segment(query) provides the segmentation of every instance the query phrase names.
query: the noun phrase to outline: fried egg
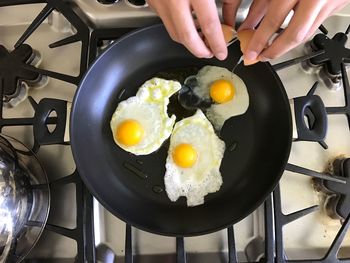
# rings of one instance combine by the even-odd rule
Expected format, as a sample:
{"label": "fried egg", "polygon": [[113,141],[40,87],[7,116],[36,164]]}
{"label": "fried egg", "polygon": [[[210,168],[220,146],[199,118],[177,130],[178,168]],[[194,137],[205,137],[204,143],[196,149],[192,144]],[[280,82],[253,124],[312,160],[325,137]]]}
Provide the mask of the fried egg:
{"label": "fried egg", "polygon": [[207,109],[206,114],[208,118],[213,124],[216,130],[220,130],[226,120],[234,116],[243,114],[247,111],[249,104],[249,96],[246,85],[240,77],[225,68],[214,66],[205,66],[200,70],[196,76],[197,83],[193,90],[196,95],[206,100],[210,100],[213,102],[210,108]]}
{"label": "fried egg", "polygon": [[115,143],[123,149],[136,155],[144,155],[149,154],[157,150],[170,135],[176,118],[174,114],[170,118],[167,113],[167,106],[169,103],[169,98],[181,88],[181,84],[176,81],[154,78],[145,82],[139,89],[135,96],[119,103],[110,121],[110,125]]}
{"label": "fried egg", "polygon": [[225,143],[217,137],[211,124],[200,109],[195,114],[176,123],[170,139],[170,145],[166,162],[166,171],[164,179],[166,192],[170,200],[174,202],[181,196],[187,197],[187,206],[196,206],[204,203],[204,198],[207,194],[216,192],[220,189],[222,182],[221,174],[219,170],[225,149]]}

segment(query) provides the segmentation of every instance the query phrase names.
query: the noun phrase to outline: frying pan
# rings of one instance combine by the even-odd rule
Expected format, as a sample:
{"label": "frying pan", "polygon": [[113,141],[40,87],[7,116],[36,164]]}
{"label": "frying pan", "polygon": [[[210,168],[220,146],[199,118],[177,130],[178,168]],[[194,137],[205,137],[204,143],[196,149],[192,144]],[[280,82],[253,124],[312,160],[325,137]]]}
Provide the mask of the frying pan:
{"label": "frying pan", "polygon": [[223,179],[220,191],[206,196],[204,204],[196,207],[187,207],[185,198],[181,197],[177,202],[171,202],[163,189],[164,184],[165,164],[169,140],[156,152],[145,156],[135,156],[121,149],[114,143],[109,124],[111,117],[119,102],[135,95],[141,84],[161,71],[192,66],[199,68],[206,65],[214,65],[232,69],[241,54],[238,42],[230,46],[228,58],[224,61],[214,59],[198,59],[191,54],[181,45],[172,41],[168,35],[163,25],[155,25],[130,33],[111,45],[93,64],[87,72],[76,93],[71,114],[70,127],[71,146],[78,170],[84,182],[95,197],[113,214],[132,225],[147,231],[172,236],[187,236],[204,234],[224,228],[241,220],[257,208],[273,190],[283,173],[290,151],[292,139],[292,121],[289,101],[279,78],[269,63],[260,63],[246,67],[239,65],[235,71],[243,80],[248,88],[250,103],[246,114],[228,119],[222,129],[219,136],[226,142],[226,149],[220,169]]}

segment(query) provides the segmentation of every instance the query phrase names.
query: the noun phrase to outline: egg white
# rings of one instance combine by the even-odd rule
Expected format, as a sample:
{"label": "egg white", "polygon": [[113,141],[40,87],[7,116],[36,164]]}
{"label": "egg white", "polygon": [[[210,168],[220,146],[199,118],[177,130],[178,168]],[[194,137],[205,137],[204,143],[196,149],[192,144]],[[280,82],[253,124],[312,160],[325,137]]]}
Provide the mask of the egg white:
{"label": "egg white", "polygon": [[[170,145],[166,162],[166,171],[164,179],[166,192],[170,200],[174,202],[181,196],[187,197],[187,206],[196,206],[204,203],[204,197],[209,193],[217,192],[220,188],[223,181],[219,170],[225,149],[225,143],[217,137],[211,124],[200,109],[193,116],[186,118],[175,124],[173,132],[170,139]],[[191,144],[195,149],[197,153],[197,159],[194,165],[189,168],[182,168],[176,165],[172,157],[172,152],[176,146],[183,143]]]}
{"label": "egg white", "polygon": [[210,99],[210,87],[215,80],[224,79],[229,81],[233,84],[235,91],[234,97],[229,101],[225,103],[217,104],[213,104],[206,112],[207,117],[213,124],[216,130],[220,130],[222,127],[225,121],[234,116],[237,116],[245,113],[249,106],[249,96],[246,85],[240,77],[225,68],[214,66],[204,66],[198,73],[196,78],[197,78],[198,85],[194,89],[195,94],[201,97],[206,99]]}
{"label": "egg white", "polygon": [[[173,114],[170,118],[167,114],[167,106],[169,103],[169,98],[181,88],[181,84],[176,81],[153,78],[153,79],[146,81],[139,89],[136,95],[127,99],[127,100],[120,102],[111,118],[110,125],[115,143],[123,149],[136,155],[144,155],[149,154],[157,150],[170,135],[174,125],[176,117]],[[144,130],[143,138],[139,143],[133,146],[127,146],[120,143],[115,139],[115,133],[120,123],[128,119],[132,119],[138,121]]]}

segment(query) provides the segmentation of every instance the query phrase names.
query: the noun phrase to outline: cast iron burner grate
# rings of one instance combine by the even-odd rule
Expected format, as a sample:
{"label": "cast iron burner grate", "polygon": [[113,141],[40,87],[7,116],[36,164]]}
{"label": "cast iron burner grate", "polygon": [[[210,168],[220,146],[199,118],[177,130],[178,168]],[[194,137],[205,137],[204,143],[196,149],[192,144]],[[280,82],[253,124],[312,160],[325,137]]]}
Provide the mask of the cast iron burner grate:
{"label": "cast iron burner grate", "polygon": [[4,87],[3,91],[4,101],[8,102],[12,98],[19,96],[20,86],[20,80],[32,82],[38,81],[40,74],[27,69],[23,68],[23,64],[30,64],[34,59],[35,55],[32,48],[28,44],[24,44],[10,52],[4,47],[5,46],[0,45],[0,79],[2,80]]}
{"label": "cast iron burner grate", "polygon": [[326,194],[330,194],[331,196],[326,204],[326,208],[328,213],[334,218],[338,219],[343,220],[350,214],[350,189],[348,186],[350,182],[350,158],[344,159],[338,159],[333,160],[332,165],[333,174],[343,177],[347,184],[339,184],[334,182],[326,181],[321,180],[320,184],[324,187],[323,190]]}
{"label": "cast iron burner grate", "polygon": [[[44,8],[16,43],[15,48],[20,48],[25,41],[55,8],[59,11],[78,29],[76,34],[49,45],[52,48],[80,41],[82,45],[82,51],[80,73],[77,77],[37,68],[31,65],[22,64],[21,68],[37,74],[43,75],[77,85],[87,67],[87,61],[92,62],[96,56],[99,45],[104,40],[114,40],[132,29],[128,28],[108,29],[97,29],[92,31],[89,45],[89,30],[74,13],[67,4],[61,1],[49,0],[45,1],[33,0],[6,0],[0,2],[0,6],[35,3],[47,3]],[[29,125],[33,126],[35,141],[33,149],[35,152],[39,150],[40,146],[50,144],[64,144],[64,132],[60,125],[65,122],[67,113],[67,102],[49,98],[36,102],[30,97],[31,103],[35,110],[35,116],[31,118],[2,118],[2,100],[0,100],[0,129],[7,126],[16,126]],[[283,241],[283,226],[293,221],[317,210],[317,206],[306,208],[288,215],[282,214],[280,190],[278,186],[273,193],[264,203],[264,215],[265,237],[263,245],[263,258],[258,260],[248,257],[249,262],[266,262],[270,263],[295,262],[286,259]],[[93,239],[92,196],[87,192],[76,172],[51,183],[51,187],[72,183],[76,184],[77,191],[77,229],[70,229],[48,224],[46,229],[77,240],[78,249],[77,262],[95,262]],[[347,215],[342,227],[331,246],[325,258],[320,260],[300,260],[296,262],[349,262],[349,259],[336,259],[342,241],[348,229],[350,222],[350,216]],[[346,179],[340,175],[331,176],[291,164],[287,164],[287,170],[339,184],[346,184]],[[349,105],[350,91],[344,64],[343,62],[341,68],[346,98],[346,106],[326,108],[328,114],[345,114],[349,117]],[[237,263],[237,253],[233,226],[227,228],[228,252],[228,263]],[[132,263],[134,258],[133,251],[132,227],[127,224],[125,242],[125,263]],[[305,56],[274,65],[276,71],[284,68],[324,54],[325,50],[318,50]],[[184,237],[176,237],[176,262],[181,263],[188,261]],[[111,250],[101,245],[97,251],[97,259],[115,260],[114,256],[109,258]],[[57,124],[55,132],[51,134],[47,132],[47,124]],[[314,114],[309,113],[310,127],[313,127],[316,120]],[[320,143],[322,147],[327,148],[322,138],[317,138],[313,141]],[[316,83],[305,97],[312,96],[317,86]],[[6,84],[2,80],[0,88],[3,96]],[[48,117],[52,110],[57,111],[57,117]],[[35,262],[50,262],[49,259],[32,261]],[[245,254],[249,254],[248,247]],[[312,137],[307,139],[312,141]]]}
{"label": "cast iron burner grate", "polygon": [[[343,240],[348,230],[350,223],[350,214],[345,212],[349,211],[350,203],[346,197],[340,198],[341,202],[336,205],[337,209],[342,211],[343,217],[345,220],[324,258],[315,260],[288,260],[285,255],[283,243],[283,227],[293,221],[314,211],[318,210],[318,206],[313,206],[293,213],[285,216],[282,211],[280,190],[279,185],[273,193],[274,203],[275,226],[276,248],[276,262],[318,262],[323,263],[344,262],[348,262],[350,259],[338,259],[338,253]],[[336,172],[332,175],[318,172],[291,164],[287,164],[286,170],[312,177],[322,182],[326,185],[334,187],[336,189],[344,189],[349,188],[347,183],[348,181],[345,173]],[[348,62],[348,58],[344,58],[339,61],[339,64],[345,99],[345,106],[341,107],[326,107],[327,114],[345,114],[348,119],[348,123],[350,128],[350,99],[350,88],[346,68],[344,62]],[[293,65],[324,56],[328,50],[323,49],[319,49],[310,54],[280,63],[273,66],[275,70],[280,70]],[[346,35],[349,33],[350,25],[345,33],[340,33],[336,34],[336,41],[340,40],[342,35],[345,46],[347,38],[345,39]],[[319,29],[325,34],[329,33],[322,25]],[[317,86],[315,85],[310,91],[313,94]],[[327,149],[327,145],[320,143],[323,148]],[[334,60],[331,64],[335,64]],[[310,124],[312,128],[312,123]]]}
{"label": "cast iron burner grate", "polygon": [[[348,34],[350,31],[350,24],[345,32],[338,32],[331,38],[328,37],[327,34],[318,34],[311,40],[310,45],[313,51],[324,50],[325,52],[318,56],[314,57],[309,60],[312,65],[325,65],[325,69],[328,74],[335,77],[341,75],[341,62],[350,63],[350,49],[346,48],[345,45],[348,39]],[[333,81],[337,81],[336,79]]]}
{"label": "cast iron burner grate", "polygon": [[[34,81],[43,76],[60,80],[77,86],[82,76],[87,69],[89,37],[89,28],[80,19],[69,5],[63,1],[47,0],[0,0],[0,7],[5,6],[11,6],[25,4],[44,3],[45,6],[14,45],[14,50],[10,53],[2,46],[0,46],[0,93],[3,99],[0,100],[0,130],[8,126],[32,126],[34,131],[34,139],[33,152],[37,153],[42,145],[63,144],[67,144],[64,140],[64,129],[67,111],[67,102],[59,100],[46,98],[37,103],[29,96],[29,100],[35,111],[35,115],[31,118],[4,118],[3,113],[3,107],[6,99],[16,94],[17,87],[20,80],[29,81]],[[77,42],[81,42],[80,71],[79,76],[72,76],[45,69],[40,69],[31,64],[33,57],[33,51],[31,47],[24,43],[35,31],[41,24],[55,9],[59,12],[72,24],[76,30],[74,35],[68,37],[50,44],[49,48],[55,48]],[[76,227],[72,229],[52,224],[47,223],[45,227],[45,231],[51,231],[59,235],[75,240],[77,245],[77,254],[74,262],[95,262],[95,254],[93,232],[93,220],[92,203],[93,199],[91,195],[87,190],[81,180],[77,171],[73,173],[54,181],[50,181],[50,188],[53,189],[70,184],[75,186],[76,200]],[[55,259],[26,259],[26,262],[50,262]],[[13,262],[17,259],[16,252],[16,248],[13,248],[14,252],[8,262]],[[47,124],[55,124],[56,128],[53,132],[49,132]],[[28,222],[27,227],[38,227],[36,222]],[[57,113],[57,117],[48,117],[53,110]],[[53,195],[50,200],[54,199]]]}
{"label": "cast iron burner grate", "polygon": [[309,68],[316,69],[312,72],[318,71],[319,78],[322,79],[326,86],[331,89],[338,89],[340,86],[342,78],[344,75],[344,71],[341,66],[350,63],[350,49],[346,48],[345,46],[347,42],[350,29],[350,24],[345,32],[338,32],[331,38],[327,37],[328,31],[324,26],[319,27],[323,33],[317,34],[307,45],[307,50],[310,54],[275,65],[275,69],[278,70],[300,62],[303,68],[309,72]]}

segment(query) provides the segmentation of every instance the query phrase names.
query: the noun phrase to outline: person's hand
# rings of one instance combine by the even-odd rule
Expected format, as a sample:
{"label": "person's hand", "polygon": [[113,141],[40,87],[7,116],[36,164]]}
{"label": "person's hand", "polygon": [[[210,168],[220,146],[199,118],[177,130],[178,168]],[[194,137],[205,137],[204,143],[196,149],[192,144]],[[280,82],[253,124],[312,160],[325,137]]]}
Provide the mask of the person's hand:
{"label": "person's hand", "polygon": [[[196,56],[202,58],[211,58],[213,55],[222,60],[227,57],[227,49],[221,27],[216,5],[215,0],[148,0],[149,5],[158,13],[164,24],[172,39],[182,44],[191,52]],[[225,0],[224,3],[224,15],[228,23],[232,24],[234,23],[236,11],[240,1],[234,0]],[[209,47],[206,46],[198,30],[199,29],[208,43]],[[192,12],[193,10],[197,20],[193,20]]]}
{"label": "person's hand", "polygon": [[[280,56],[309,38],[329,15],[345,6],[350,0],[254,0],[251,6],[247,17],[238,30],[250,28],[256,28],[256,32],[252,38],[244,55],[246,59],[252,61],[257,59],[264,61]],[[196,56],[208,58],[214,55],[221,60],[227,58],[227,49],[220,26],[220,23],[215,3],[215,0],[148,0],[148,2],[155,10],[161,18],[173,40],[183,44]],[[242,0],[222,0],[223,4],[223,15],[224,23],[229,25],[234,26],[235,22],[236,12]],[[291,21],[284,31],[268,45],[272,37],[282,24],[287,16],[292,11],[294,11]],[[198,32],[199,27],[210,47],[207,47]],[[198,20],[194,20],[192,14],[193,10]]]}
{"label": "person's hand", "polygon": [[[346,4],[350,2],[349,0],[254,0],[251,6],[247,17],[238,30],[250,28],[257,28],[248,46],[244,55],[245,59],[250,60],[254,60],[257,58],[262,61],[275,58],[283,54],[310,38],[325,19],[334,12],[343,8]],[[268,43],[273,35],[280,27],[291,10],[295,10],[289,24],[281,34],[268,46]]]}

